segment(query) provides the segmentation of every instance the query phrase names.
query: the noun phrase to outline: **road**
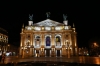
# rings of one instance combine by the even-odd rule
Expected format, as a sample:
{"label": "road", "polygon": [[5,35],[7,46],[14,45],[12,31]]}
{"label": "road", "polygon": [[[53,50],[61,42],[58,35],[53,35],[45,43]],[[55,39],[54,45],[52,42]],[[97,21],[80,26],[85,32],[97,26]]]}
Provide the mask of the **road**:
{"label": "road", "polygon": [[100,57],[84,57],[86,56],[73,57],[69,58],[65,57],[37,57],[39,58],[35,57],[24,58],[20,58],[16,56],[11,56],[13,57],[6,57],[5,62],[6,63],[13,62],[11,63],[24,62],[37,61],[53,61],[57,62],[55,61],[60,62],[73,62],[82,63],[95,64],[100,64]]}

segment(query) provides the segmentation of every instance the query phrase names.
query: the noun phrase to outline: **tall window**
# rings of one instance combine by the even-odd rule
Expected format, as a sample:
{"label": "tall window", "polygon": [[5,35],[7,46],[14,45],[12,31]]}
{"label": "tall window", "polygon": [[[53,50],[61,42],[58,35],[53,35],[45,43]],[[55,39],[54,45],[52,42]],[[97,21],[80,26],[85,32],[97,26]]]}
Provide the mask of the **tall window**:
{"label": "tall window", "polygon": [[37,36],[35,40],[35,46],[40,46],[40,36]]}
{"label": "tall window", "polygon": [[46,39],[46,46],[50,46],[51,43],[50,36],[47,36]]}
{"label": "tall window", "polygon": [[60,36],[56,36],[56,46],[61,46],[61,41]]}

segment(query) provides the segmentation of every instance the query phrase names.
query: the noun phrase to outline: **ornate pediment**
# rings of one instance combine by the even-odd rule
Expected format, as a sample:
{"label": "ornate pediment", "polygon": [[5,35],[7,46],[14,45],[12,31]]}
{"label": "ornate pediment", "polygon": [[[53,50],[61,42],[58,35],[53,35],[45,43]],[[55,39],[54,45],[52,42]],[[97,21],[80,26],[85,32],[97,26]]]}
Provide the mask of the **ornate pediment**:
{"label": "ornate pediment", "polygon": [[48,19],[45,20],[34,24],[32,25],[37,26],[48,26],[46,27],[53,26],[63,26],[65,24],[61,23]]}

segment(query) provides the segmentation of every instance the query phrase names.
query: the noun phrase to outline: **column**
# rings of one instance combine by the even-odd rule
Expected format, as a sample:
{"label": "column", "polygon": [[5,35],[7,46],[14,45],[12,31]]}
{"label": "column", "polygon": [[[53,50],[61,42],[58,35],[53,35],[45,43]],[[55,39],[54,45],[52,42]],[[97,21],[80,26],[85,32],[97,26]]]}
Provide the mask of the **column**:
{"label": "column", "polygon": [[26,34],[24,34],[23,46],[25,46],[26,42]]}
{"label": "column", "polygon": [[75,55],[78,55],[78,50],[77,43],[76,34],[74,34],[75,46]]}
{"label": "column", "polygon": [[22,46],[22,42],[23,36],[21,33],[21,37],[20,48]]}
{"label": "column", "polygon": [[30,56],[34,55],[32,54],[33,52],[32,51],[32,47],[30,47]]}
{"label": "column", "polygon": [[33,54],[33,37],[34,39],[32,32],[31,34],[31,43],[30,52],[30,56],[33,56],[34,52]]}
{"label": "column", "polygon": [[22,53],[22,47],[20,47],[20,51],[19,54],[21,57]]}
{"label": "column", "polygon": [[35,45],[34,41],[35,42],[34,38],[34,34],[32,34],[32,38],[33,36],[32,41],[32,45],[34,46]]}
{"label": "column", "polygon": [[71,37],[72,38],[71,36],[73,35],[69,34],[69,38],[70,44],[70,54],[73,55],[72,43]]}
{"label": "column", "polygon": [[22,53],[22,58],[24,58],[24,48],[23,46]]}
{"label": "column", "polygon": [[44,44],[45,41],[45,38],[43,33],[42,35],[42,45],[45,46],[45,42]]}
{"label": "column", "polygon": [[30,44],[32,47],[32,32],[30,35]]}
{"label": "column", "polygon": [[52,43],[51,41],[52,45],[55,45],[54,40],[55,40],[55,36],[56,35],[52,34]]}
{"label": "column", "polygon": [[37,51],[39,51],[38,56],[39,58],[40,56],[40,50]]}
{"label": "column", "polygon": [[51,56],[51,49],[50,51],[50,58]]}
{"label": "column", "polygon": [[68,47],[68,58],[70,58],[70,47]]}
{"label": "column", "polygon": [[56,51],[56,58],[57,56],[57,49]]}
{"label": "column", "polygon": [[60,57],[62,57],[62,51],[60,49]]}
{"label": "column", "polygon": [[36,57],[36,50],[34,48],[34,53],[35,55],[34,56]]}
{"label": "column", "polygon": [[25,44],[26,42],[25,41],[26,37],[25,33],[23,36],[22,43],[22,57],[23,59],[25,54],[24,51]]}
{"label": "column", "polygon": [[32,56],[34,56],[34,46],[32,49]]}
{"label": "column", "polygon": [[61,36],[61,40],[62,44],[61,44],[63,47],[64,43],[64,36],[63,38],[64,32]]}
{"label": "column", "polygon": [[45,58],[46,56],[46,49],[45,51]]}
{"label": "column", "polygon": [[62,45],[65,45],[66,37],[65,39],[66,33],[63,33],[63,40],[64,44]]}
{"label": "column", "polygon": [[74,32],[72,35],[72,41],[73,39],[72,46],[73,51],[72,49],[73,52],[73,55],[77,55],[77,52],[75,48],[77,48],[76,38],[76,34]]}
{"label": "column", "polygon": [[34,49],[35,51],[34,46],[35,45],[34,42],[35,42],[34,39],[34,34],[32,34],[32,55],[35,56],[34,51],[35,53]]}

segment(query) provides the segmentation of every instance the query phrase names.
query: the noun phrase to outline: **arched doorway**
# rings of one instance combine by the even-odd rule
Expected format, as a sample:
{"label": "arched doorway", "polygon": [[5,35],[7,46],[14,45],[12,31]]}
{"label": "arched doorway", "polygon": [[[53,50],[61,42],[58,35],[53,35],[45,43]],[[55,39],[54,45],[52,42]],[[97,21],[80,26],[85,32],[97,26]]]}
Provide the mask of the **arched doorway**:
{"label": "arched doorway", "polygon": [[56,38],[55,42],[56,52],[56,56],[59,57],[60,57],[61,53],[61,48],[60,50],[61,46],[61,36],[60,35],[56,35],[55,40]]}
{"label": "arched doorway", "polygon": [[57,57],[60,57],[60,50],[57,50]]}

